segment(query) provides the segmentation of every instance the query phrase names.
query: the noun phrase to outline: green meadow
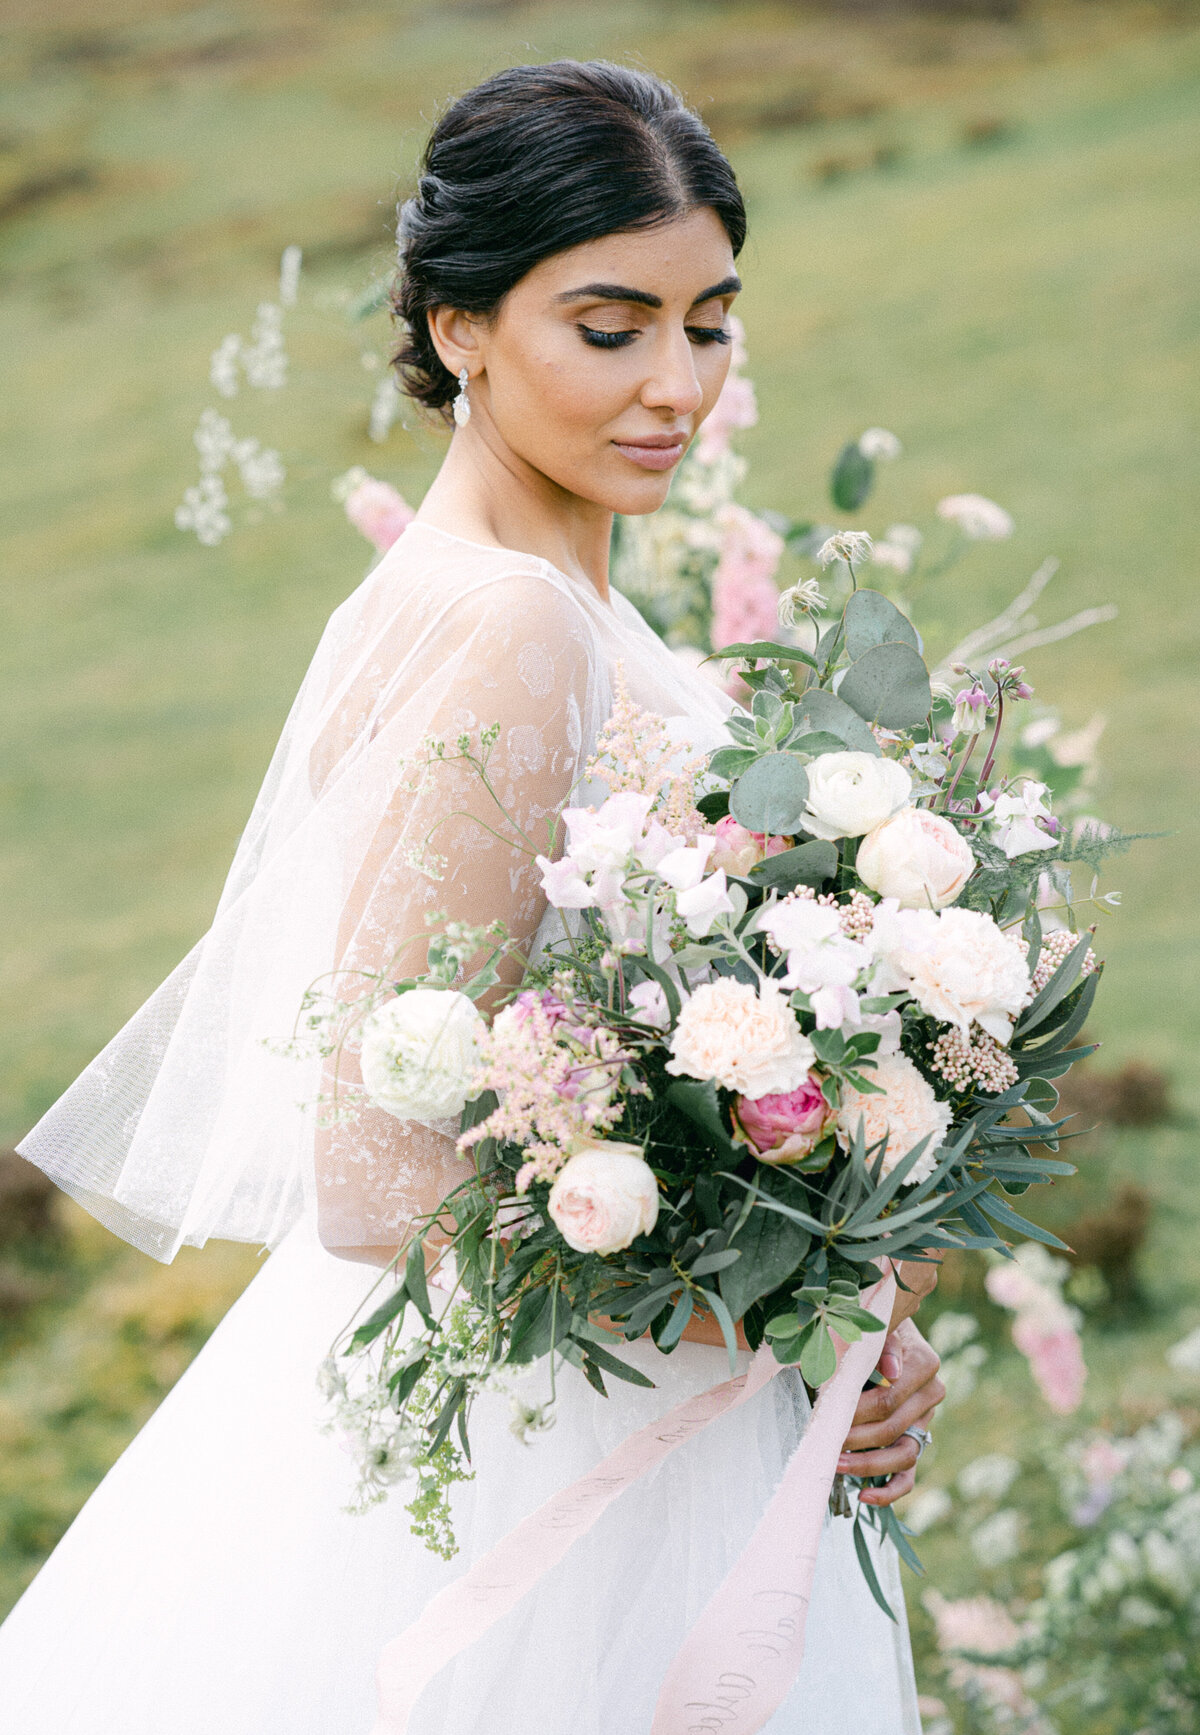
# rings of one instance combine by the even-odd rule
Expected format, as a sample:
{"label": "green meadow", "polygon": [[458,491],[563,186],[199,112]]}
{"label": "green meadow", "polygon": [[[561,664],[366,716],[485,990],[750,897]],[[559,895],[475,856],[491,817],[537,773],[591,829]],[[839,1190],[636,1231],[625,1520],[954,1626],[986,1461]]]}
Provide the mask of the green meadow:
{"label": "green meadow", "polygon": [[[1200,1386],[1166,1370],[1161,1349],[1200,1322],[1200,1208],[1192,1122],[1200,1081],[1195,886],[1200,606],[1195,505],[1200,155],[1200,13],[1179,5],[1028,5],[1006,18],[685,0],[615,8],[376,4],[329,8],[281,1],[252,8],[70,7],[15,12],[0,88],[0,301],[8,334],[0,429],[2,747],[0,1140],[17,1139],[202,933],[286,710],[328,613],[364,574],[368,551],[329,496],[330,479],[358,463],[419,499],[444,446],[410,409],[382,445],[368,439],[367,410],[389,338],[382,315],[352,324],[344,304],[387,271],[390,225],[430,120],[450,95],[502,64],[563,54],[632,58],[672,77],[706,114],[737,166],[752,218],[741,303],[762,419],[744,439],[747,503],[830,519],[823,481],[839,445],[871,424],[893,429],[906,446],[857,523],[926,522],[942,494],[978,490],[1008,507],[1018,528],[938,581],[919,605],[933,651],[1002,607],[1047,555],[1062,561],[1040,618],[1114,601],[1118,619],[1028,657],[1031,681],[1074,727],[1105,714],[1096,808],[1126,830],[1167,832],[1110,865],[1103,888],[1122,890],[1122,911],[1098,917],[1107,976],[1093,1025],[1101,1070],[1135,1057],[1167,1072],[1175,1107],[1161,1127],[1104,1131],[1079,1146],[1084,1173],[1039,1207],[1064,1224],[1132,1178],[1155,1202],[1141,1264],[1144,1310],[1088,1333],[1094,1410],[1136,1418],[1166,1399],[1197,1409]],[[0,1318],[0,1605],[13,1600],[78,1505],[255,1268],[254,1251],[211,1247],[161,1271],[70,1213],[53,1251],[17,1253],[31,1299]],[[197,471],[191,431],[208,404],[285,454],[288,502],[209,549],[174,528],[173,510]],[[287,321],[292,383],[223,403],[208,384],[208,356],[228,330],[246,331],[289,242],[306,251],[300,304]],[[944,1470],[1004,1440],[1012,1384],[1032,1403],[1024,1368],[1000,1349],[979,1401],[943,1424]],[[931,1576],[953,1589],[954,1563],[930,1545]]]}

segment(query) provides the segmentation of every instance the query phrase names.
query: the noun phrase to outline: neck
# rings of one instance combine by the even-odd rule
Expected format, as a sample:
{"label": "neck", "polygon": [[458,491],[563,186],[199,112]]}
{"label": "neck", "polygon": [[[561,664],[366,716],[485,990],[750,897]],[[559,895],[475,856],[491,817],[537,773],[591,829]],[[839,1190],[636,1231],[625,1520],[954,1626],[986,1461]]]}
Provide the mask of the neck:
{"label": "neck", "polygon": [[603,601],[609,598],[608,568],[613,512],[564,489],[513,453],[490,426],[474,427],[484,417],[478,415],[464,428],[455,430],[448,453],[417,514],[418,518],[469,540],[537,555],[564,572],[590,581]]}

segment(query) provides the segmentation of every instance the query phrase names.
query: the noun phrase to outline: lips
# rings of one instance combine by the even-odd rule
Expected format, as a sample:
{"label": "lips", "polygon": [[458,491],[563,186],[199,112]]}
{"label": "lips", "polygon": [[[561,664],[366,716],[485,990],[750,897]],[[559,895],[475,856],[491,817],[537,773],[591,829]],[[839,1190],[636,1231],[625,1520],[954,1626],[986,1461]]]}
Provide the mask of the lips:
{"label": "lips", "polygon": [[664,471],[674,466],[679,461],[687,447],[688,437],[682,430],[628,441],[613,440],[613,445],[622,455],[643,469],[654,471]]}

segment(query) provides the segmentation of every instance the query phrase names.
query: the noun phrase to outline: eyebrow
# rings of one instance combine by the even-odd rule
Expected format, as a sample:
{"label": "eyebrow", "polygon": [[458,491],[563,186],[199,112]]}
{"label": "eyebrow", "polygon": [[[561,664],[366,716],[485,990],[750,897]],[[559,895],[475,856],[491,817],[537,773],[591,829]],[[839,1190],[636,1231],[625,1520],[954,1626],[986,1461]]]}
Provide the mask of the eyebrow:
{"label": "eyebrow", "polygon": [[[642,305],[654,309],[660,309],[663,304],[661,297],[647,291],[609,283],[597,282],[557,294],[554,299],[558,304],[589,298]],[[740,279],[735,273],[698,295],[691,305],[697,306],[709,300],[737,293],[743,287]]]}

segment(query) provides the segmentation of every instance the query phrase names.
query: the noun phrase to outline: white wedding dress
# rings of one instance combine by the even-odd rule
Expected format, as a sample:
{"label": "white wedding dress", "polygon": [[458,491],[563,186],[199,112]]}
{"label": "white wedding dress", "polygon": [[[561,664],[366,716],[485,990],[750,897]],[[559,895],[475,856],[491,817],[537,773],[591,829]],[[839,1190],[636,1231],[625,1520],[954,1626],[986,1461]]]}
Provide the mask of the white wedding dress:
{"label": "white wedding dress", "polygon": [[[423,788],[411,776],[423,740],[500,724],[488,771],[497,794],[531,838],[580,777],[620,664],[635,700],[672,718],[679,738],[710,744],[728,707],[713,687],[671,655],[631,608],[533,557],[471,543],[418,520],[332,618],[286,728],[209,934],[31,1134],[22,1150],[120,1234],[160,1257],[211,1235],[263,1240],[276,1249],[168,1398],[101,1484],[0,1631],[0,1735],[367,1735],[374,1721],[377,1656],[438,1591],[552,1493],[588,1470],[631,1432],[729,1375],[724,1351],[686,1343],[665,1357],[646,1340],[625,1352],[656,1381],[652,1391],[613,1381],[605,1400],[568,1367],[559,1376],[558,1424],[525,1446],[509,1433],[507,1399],[484,1398],[472,1419],[475,1478],[454,1490],[458,1558],[444,1563],[409,1534],[404,1491],[361,1517],[345,1513],[354,1470],[337,1442],[319,1431],[315,1370],[378,1274],[326,1249],[390,1244],[464,1172],[444,1132],[373,1115],[323,1134],[297,1101],[321,1088],[321,1064],[279,1059],[263,1042],[288,1034],[304,988],[332,964],[382,969],[429,909],[482,921],[498,915],[533,944],[548,931],[532,865],[496,832],[497,810],[465,767],[443,763]],[[436,1677],[418,1704],[411,1735],[648,1735],[659,1686],[673,1654],[747,1541],[805,1424],[804,1386],[786,1372],[627,1491],[521,1605]],[[877,1552],[878,1575],[901,1620],[891,1624],[869,1597],[846,1520],[826,1522],[800,1674],[767,1735],[920,1735],[895,1552]],[[432,826],[444,877],[430,881],[414,864]]]}

